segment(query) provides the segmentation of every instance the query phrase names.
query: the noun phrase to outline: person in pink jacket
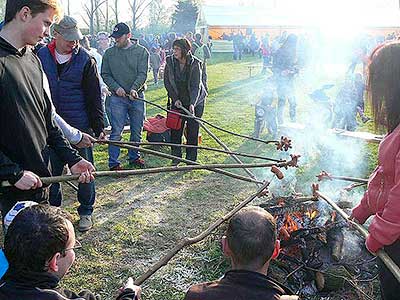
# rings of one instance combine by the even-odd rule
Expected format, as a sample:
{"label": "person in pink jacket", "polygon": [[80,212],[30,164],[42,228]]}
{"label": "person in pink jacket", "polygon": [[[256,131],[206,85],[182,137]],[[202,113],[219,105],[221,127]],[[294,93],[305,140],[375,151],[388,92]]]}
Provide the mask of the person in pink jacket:
{"label": "person in pink jacket", "polygon": [[[388,133],[379,146],[378,165],[369,179],[368,188],[359,204],[352,210],[352,217],[362,225],[370,216],[374,216],[369,228],[369,234],[366,241],[366,247],[370,252],[375,253],[380,249],[384,249],[397,265],[400,265],[400,124],[400,42],[393,42],[376,49],[372,54],[369,69],[368,96],[372,104],[372,110],[376,128],[385,127]],[[389,300],[399,299],[400,284],[380,260],[378,261],[380,277],[382,300]]]}

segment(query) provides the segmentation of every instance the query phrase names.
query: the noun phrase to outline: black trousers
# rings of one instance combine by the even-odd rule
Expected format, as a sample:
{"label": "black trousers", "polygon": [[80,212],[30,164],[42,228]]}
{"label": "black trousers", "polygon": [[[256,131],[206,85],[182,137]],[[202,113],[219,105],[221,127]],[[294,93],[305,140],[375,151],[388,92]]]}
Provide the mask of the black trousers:
{"label": "black trousers", "polygon": [[[178,144],[182,144],[182,136],[186,124],[187,142],[188,145],[198,145],[198,141],[199,125],[196,120],[188,118],[182,117],[182,125],[180,130],[171,130],[171,143]],[[193,161],[197,160],[197,148],[186,148],[186,159]],[[182,157],[182,151],[181,147],[171,146],[171,154],[178,157]],[[203,114],[204,110],[204,105],[200,105],[195,107],[195,116],[199,117],[201,118]]]}
{"label": "black trousers", "polygon": [[[400,299],[400,283],[389,270],[383,262],[378,258],[379,277],[381,286],[381,292],[382,300],[396,300]],[[400,266],[400,240],[398,240],[391,245],[383,247],[385,251],[398,266]]]}

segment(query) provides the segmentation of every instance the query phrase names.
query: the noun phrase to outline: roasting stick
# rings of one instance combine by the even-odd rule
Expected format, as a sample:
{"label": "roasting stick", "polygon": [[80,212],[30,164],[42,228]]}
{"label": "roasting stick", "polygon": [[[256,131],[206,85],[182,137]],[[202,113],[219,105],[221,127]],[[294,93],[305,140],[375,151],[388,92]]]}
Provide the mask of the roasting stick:
{"label": "roasting stick", "polygon": [[159,142],[130,142],[124,141],[108,140],[111,142],[117,142],[122,143],[126,145],[139,146],[168,146],[168,147],[172,146],[186,148],[195,148],[201,150],[205,150],[226,154],[234,154],[240,156],[252,158],[259,159],[276,162],[281,162],[285,161],[281,159],[276,159],[263,156],[255,155],[246,153],[236,152],[231,152],[220,149],[208,147],[191,145],[183,144],[178,144]]}
{"label": "roasting stick", "polygon": [[[215,134],[210,131],[200,120],[196,119],[195,120],[196,122],[223,148],[227,151],[231,152],[231,151],[228,146],[219,139],[218,138]],[[244,168],[244,170],[252,179],[257,180],[257,178],[248,168]],[[186,114],[190,116],[195,116],[191,112],[182,106],[177,108],[183,110]],[[230,154],[230,155],[237,163],[242,164],[244,163],[234,154]],[[259,186],[261,186],[261,184],[256,184]]]}
{"label": "roasting stick", "polygon": [[[268,163],[231,164],[217,164],[199,165],[177,166],[142,169],[129,170],[111,171],[98,171],[92,173],[96,177],[122,177],[130,175],[141,175],[171,172],[189,171],[196,170],[204,170],[215,171],[219,169],[246,168],[269,168],[269,167],[281,177],[283,174],[279,169],[279,167],[297,167],[297,160],[276,164]],[[76,180],[80,177],[80,173],[75,175],[67,175],[48,177],[40,177],[42,183],[47,185],[50,184],[62,182],[66,182]],[[252,179],[231,173],[231,177],[249,182],[254,182]],[[12,185],[3,181],[1,184],[2,187],[9,187]],[[258,183],[264,184],[260,180]]]}
{"label": "roasting stick", "polygon": [[[116,145],[122,148],[142,151],[142,152],[157,156],[182,162],[186,163],[190,165],[200,165],[200,163],[192,161],[179,157],[161,152],[145,148],[141,148],[136,146],[128,145],[123,142],[97,140],[96,142],[101,143]],[[211,171],[226,175],[227,176],[238,179],[241,179],[248,182],[252,182],[258,184],[262,184],[262,182],[257,180],[236,174],[220,169],[214,169]]]}
{"label": "roasting stick", "polygon": [[[185,247],[193,244],[197,243],[202,240],[214,231],[218,227],[229,219],[252,201],[258,197],[265,195],[267,189],[271,181],[265,181],[257,191],[257,192],[250,196],[240,203],[232,210],[227,214],[216,221],[212,224],[204,231],[198,235],[192,238],[185,238],[176,245],[164,256],[157,262],[152,266],[142,275],[136,279],[135,284],[140,285],[162,267],[166,265],[177,253]],[[283,175],[279,169],[270,169],[274,174],[274,178],[282,179]]]}
{"label": "roasting stick", "polygon": [[353,182],[362,184],[366,184],[368,183],[368,179],[356,178],[352,177],[340,176],[334,176],[330,174],[325,171],[321,171],[321,173],[315,177],[319,178],[318,179],[318,181],[323,181],[321,180],[327,179],[331,180],[333,179],[337,180]]}
{"label": "roasting stick", "polygon": [[201,118],[195,116],[191,114],[189,115],[180,113],[176,111],[170,110],[167,109],[163,107],[145,99],[141,98],[133,98],[129,96],[128,98],[133,101],[141,101],[148,104],[158,108],[168,113],[174,114],[183,117],[194,119],[202,122],[220,131],[239,137],[267,144],[275,144],[278,148],[286,151],[290,148],[292,148],[291,145],[291,140],[284,138],[285,140],[285,144],[283,148],[282,146],[282,138],[281,141],[272,140],[268,141],[236,133],[223,128],[217,126]]}
{"label": "roasting stick", "polygon": [[[314,196],[318,197],[324,200],[348,222],[359,232],[363,235],[366,239],[369,233],[367,229],[363,226],[356,222],[350,219],[346,212],[342,209],[331,199],[319,191],[319,187],[318,184],[313,184],[313,192]],[[384,263],[388,269],[389,269],[400,283],[400,268],[396,264],[383,249],[379,249],[376,254]]]}

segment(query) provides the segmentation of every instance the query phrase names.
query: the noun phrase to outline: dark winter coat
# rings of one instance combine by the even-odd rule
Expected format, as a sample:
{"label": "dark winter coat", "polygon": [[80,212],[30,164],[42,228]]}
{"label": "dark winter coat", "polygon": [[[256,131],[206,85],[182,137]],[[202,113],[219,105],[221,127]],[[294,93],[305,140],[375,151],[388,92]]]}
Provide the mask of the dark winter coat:
{"label": "dark winter coat", "polygon": [[[15,275],[7,273],[0,283],[0,300],[65,300],[69,299],[82,300],[101,300],[100,296],[96,295],[89,291],[85,290],[78,293],[59,287],[59,278],[54,275],[47,272],[25,272],[27,273]],[[128,289],[116,298],[119,300],[135,300],[135,294],[132,290]]]}
{"label": "dark winter coat", "polygon": [[[194,106],[203,105],[208,94],[207,79],[207,75],[203,68],[200,60],[189,54],[187,60],[186,67],[188,68],[187,91],[189,97],[188,102]],[[166,61],[166,65],[164,73],[164,84],[166,89],[168,93],[168,97],[175,101],[179,100],[185,103],[185,99],[181,99],[181,96],[178,91],[175,68],[179,66],[179,61],[172,55],[167,57]]]}
{"label": "dark winter coat", "polygon": [[[49,164],[49,148],[53,148],[61,160],[71,166],[78,162],[82,158],[69,145],[58,126],[54,122],[51,103],[44,91],[43,80],[43,71],[39,60],[27,46],[21,52],[0,37],[0,126],[1,130],[0,141],[0,181],[8,180],[12,185],[21,178],[24,170],[29,170],[42,177],[51,176]],[[28,195],[38,191],[22,191],[13,187],[5,189],[15,194]]]}
{"label": "dark winter coat", "polygon": [[261,299],[266,300],[279,300],[281,295],[287,294],[291,294],[291,292],[270,278],[260,273],[241,270],[230,270],[221,279],[211,282],[203,283],[191,286],[185,296],[184,300],[257,300]]}

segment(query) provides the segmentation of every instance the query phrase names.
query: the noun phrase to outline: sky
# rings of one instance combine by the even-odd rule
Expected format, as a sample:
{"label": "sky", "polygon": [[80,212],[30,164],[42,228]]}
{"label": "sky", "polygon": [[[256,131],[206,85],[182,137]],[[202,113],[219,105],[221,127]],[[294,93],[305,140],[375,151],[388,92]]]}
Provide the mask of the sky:
{"label": "sky", "polygon": [[[316,0],[237,0],[201,0],[206,5],[223,5],[231,7],[239,5],[249,6],[272,7],[276,6],[281,9],[286,9],[306,12],[319,10],[324,11],[329,10],[331,14],[337,14],[339,19],[342,12],[345,11],[351,14],[356,18],[360,11],[364,9],[375,9],[379,8],[386,9],[399,9],[399,0]],[[70,0],[71,6],[71,14],[79,20],[80,26],[87,27],[83,21],[81,15],[84,14],[82,7],[82,3],[89,2],[89,0]],[[119,19],[122,21],[129,21],[130,19],[128,0],[119,0],[120,12]],[[161,0],[168,6],[173,6],[176,2],[176,0]],[[60,0],[65,3],[66,3],[66,0]]]}

